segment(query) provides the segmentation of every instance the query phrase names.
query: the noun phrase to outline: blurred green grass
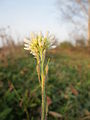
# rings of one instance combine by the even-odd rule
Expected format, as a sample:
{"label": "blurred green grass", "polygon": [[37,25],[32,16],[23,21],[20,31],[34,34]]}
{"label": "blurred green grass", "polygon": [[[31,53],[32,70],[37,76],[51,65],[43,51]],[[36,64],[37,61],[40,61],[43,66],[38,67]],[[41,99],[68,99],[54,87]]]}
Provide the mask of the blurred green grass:
{"label": "blurred green grass", "polygon": [[[50,58],[49,69],[47,85],[47,95],[52,103],[49,106],[49,111],[54,111],[52,112],[58,113],[62,116],[61,118],[57,118],[56,116],[49,114],[48,115],[48,120],[90,120],[90,55],[85,53],[66,49],[67,50],[62,50],[58,48],[57,49],[51,50],[47,52],[47,54],[46,58]],[[40,92],[41,92],[36,71],[36,63],[35,59],[32,58],[34,57],[30,55],[21,50],[21,53],[15,52],[14,56],[9,55],[5,58],[6,60],[6,64],[2,61],[0,61],[0,120],[24,120],[26,119],[26,115],[24,109],[26,105],[30,115],[30,120],[40,120],[41,104],[41,96]],[[13,84],[18,93],[21,98],[19,99],[12,87],[11,84]]]}

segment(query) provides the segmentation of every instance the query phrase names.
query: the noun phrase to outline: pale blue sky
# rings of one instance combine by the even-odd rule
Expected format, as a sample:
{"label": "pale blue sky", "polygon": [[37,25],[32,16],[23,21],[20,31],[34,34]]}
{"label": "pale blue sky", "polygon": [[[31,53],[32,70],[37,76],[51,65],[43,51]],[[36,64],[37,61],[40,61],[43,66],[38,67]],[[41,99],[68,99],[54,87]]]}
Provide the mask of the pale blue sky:
{"label": "pale blue sky", "polygon": [[58,16],[59,16],[57,11],[56,4],[56,0],[0,0],[0,27],[4,27],[9,25],[14,32],[13,33],[21,35],[19,36],[24,36],[29,34],[29,32],[33,31],[38,32],[36,31],[41,31],[45,32],[46,31],[50,31],[50,32],[55,34],[60,40],[61,41],[68,38],[67,29],[67,28],[62,21],[58,20]]}

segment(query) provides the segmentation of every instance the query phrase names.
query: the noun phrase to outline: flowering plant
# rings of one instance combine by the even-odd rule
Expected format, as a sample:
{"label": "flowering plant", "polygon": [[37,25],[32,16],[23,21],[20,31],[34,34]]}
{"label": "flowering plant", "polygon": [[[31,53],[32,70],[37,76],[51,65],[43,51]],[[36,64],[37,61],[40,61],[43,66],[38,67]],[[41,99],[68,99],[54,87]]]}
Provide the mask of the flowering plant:
{"label": "flowering plant", "polygon": [[49,59],[45,67],[44,63],[45,65],[45,58],[46,50],[50,48],[54,45],[55,39],[54,35],[51,35],[47,32],[45,36],[40,32],[39,34],[31,33],[30,38],[31,39],[26,39],[24,40],[25,44],[24,45],[25,47],[24,48],[25,50],[29,50],[32,55],[34,55],[35,59],[36,57],[37,63],[36,69],[37,71],[38,77],[41,88],[42,98],[42,111],[41,120],[45,120],[47,115],[47,102],[46,97],[47,99],[46,94],[46,79],[48,72],[48,67]]}

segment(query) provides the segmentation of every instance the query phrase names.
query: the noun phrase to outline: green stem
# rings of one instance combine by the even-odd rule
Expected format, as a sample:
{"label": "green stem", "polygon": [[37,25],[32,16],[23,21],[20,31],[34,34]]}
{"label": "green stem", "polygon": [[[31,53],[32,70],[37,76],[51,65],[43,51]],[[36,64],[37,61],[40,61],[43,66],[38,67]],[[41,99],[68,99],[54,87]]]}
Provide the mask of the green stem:
{"label": "green stem", "polygon": [[42,83],[41,81],[42,91],[42,111],[41,120],[45,120],[45,114],[46,110],[45,105],[46,104],[45,99],[46,98],[45,91],[45,82],[44,69],[44,61],[42,53],[41,56],[41,77]]}
{"label": "green stem", "polygon": [[13,84],[12,83],[14,90],[14,91],[19,101],[20,99],[21,101],[21,98]]}
{"label": "green stem", "polygon": [[27,120],[31,120],[29,118],[29,114],[27,108],[25,110],[27,116]]}

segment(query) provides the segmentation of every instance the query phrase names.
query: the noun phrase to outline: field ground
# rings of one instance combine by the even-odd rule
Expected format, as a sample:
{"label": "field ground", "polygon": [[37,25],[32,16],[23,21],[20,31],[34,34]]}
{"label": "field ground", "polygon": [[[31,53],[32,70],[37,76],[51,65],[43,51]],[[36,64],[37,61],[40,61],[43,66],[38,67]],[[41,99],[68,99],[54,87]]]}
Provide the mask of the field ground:
{"label": "field ground", "polygon": [[[48,116],[48,120],[90,120],[90,53],[83,50],[65,49],[64,49],[57,48],[52,50],[48,51],[46,58],[50,58],[49,69],[47,85],[47,92],[49,108]],[[0,62],[0,120],[26,120],[26,110],[29,110],[30,120],[40,120],[40,114],[41,99],[40,88],[37,76],[36,69],[36,63],[35,59],[21,48],[16,48],[9,54],[7,49],[3,50],[1,55]]]}

